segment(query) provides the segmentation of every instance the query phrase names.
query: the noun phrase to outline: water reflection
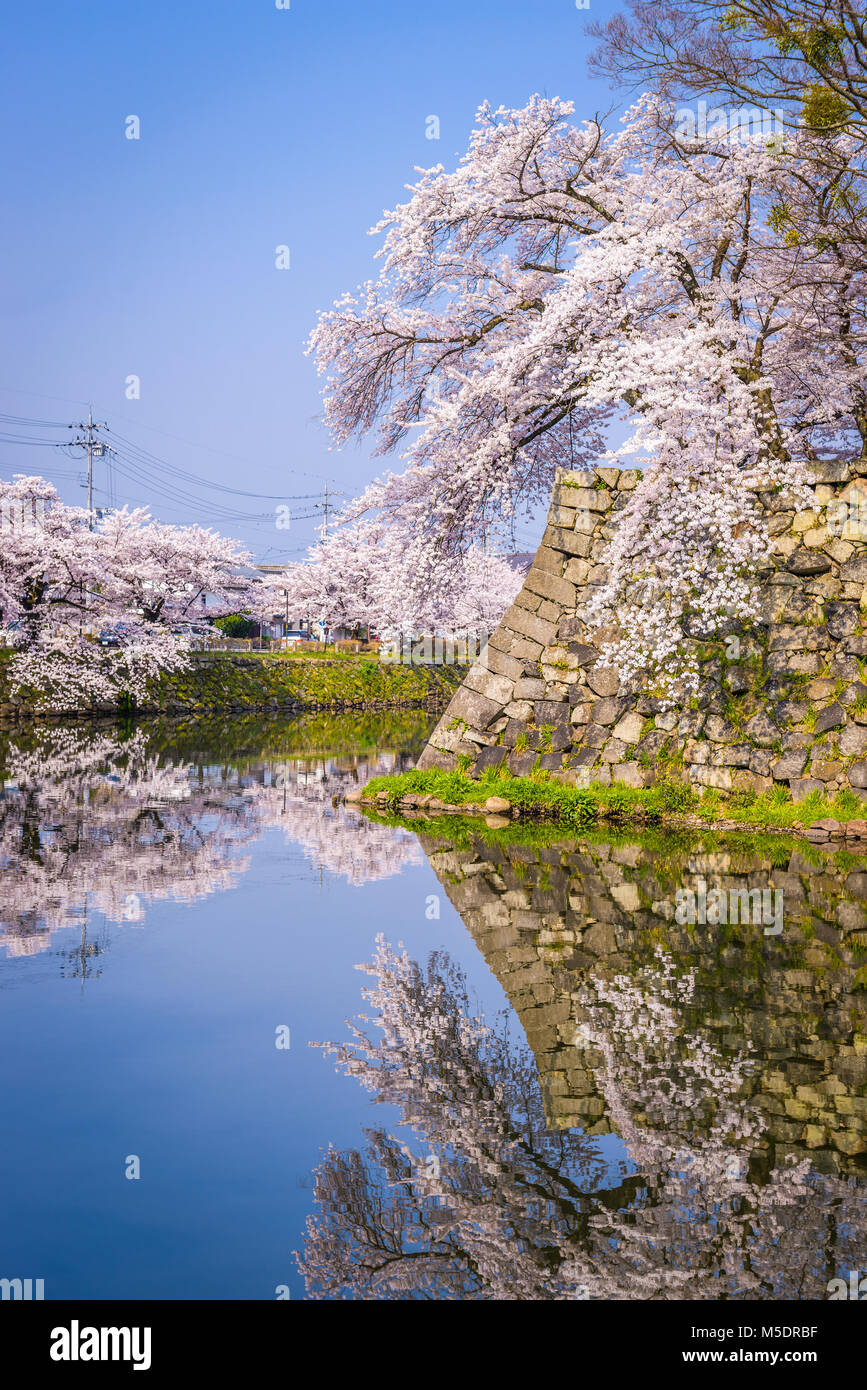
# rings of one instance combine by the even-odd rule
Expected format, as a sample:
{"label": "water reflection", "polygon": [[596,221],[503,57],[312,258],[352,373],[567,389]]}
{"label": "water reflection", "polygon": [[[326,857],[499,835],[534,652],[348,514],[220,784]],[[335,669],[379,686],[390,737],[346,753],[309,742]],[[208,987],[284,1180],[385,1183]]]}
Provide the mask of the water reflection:
{"label": "water reflection", "polygon": [[[675,839],[530,845],[457,833],[452,838],[421,837],[433,868],[515,1008],[530,1048],[478,1015],[455,965],[438,954],[423,968],[381,941],[367,994],[374,1028],[356,1025],[348,1042],[328,1045],[340,1067],[400,1112],[402,1133],[370,1130],[364,1150],[328,1153],[316,1176],[317,1207],[300,1261],[310,1297],[540,1299],[825,1299],[830,1280],[867,1267],[867,1215],[863,1193],[867,1150],[867,997],[865,990],[867,872],[863,860],[775,843],[724,851]],[[771,937],[755,924],[681,925],[676,921],[676,892],[703,885],[728,891],[767,886],[784,894],[784,930]],[[627,1161],[614,1166],[611,1134],[619,1136]]]}
{"label": "water reflection", "polygon": [[244,850],[267,831],[277,828],[319,869],[361,883],[393,874],[422,859],[414,835],[374,823],[334,802],[351,784],[410,765],[423,742],[429,719],[412,711],[407,718],[353,719],[342,729],[328,721],[287,720],[183,729],[149,726],[128,730],[48,729],[10,740],[2,750],[2,787],[0,791],[0,865],[4,886],[0,941],[8,956],[33,955],[47,948],[55,930],[75,927],[82,934],[79,947],[64,952],[63,973],[82,978],[100,973],[97,961],[109,944],[99,921],[140,926],[152,901],[191,902],[235,887],[251,863]]}

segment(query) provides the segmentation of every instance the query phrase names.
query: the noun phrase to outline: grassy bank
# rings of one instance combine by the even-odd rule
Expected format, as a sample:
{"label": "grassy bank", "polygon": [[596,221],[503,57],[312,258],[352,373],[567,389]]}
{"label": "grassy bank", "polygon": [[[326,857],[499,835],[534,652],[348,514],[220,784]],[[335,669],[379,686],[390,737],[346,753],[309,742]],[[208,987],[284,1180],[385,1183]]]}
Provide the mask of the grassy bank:
{"label": "grassy bank", "polygon": [[287,654],[220,654],[197,657],[189,671],[163,678],[153,690],[151,708],[227,707],[250,708],[270,706],[298,709],[381,708],[447,701],[464,674],[463,667],[405,666],[381,662],[373,655],[339,655],[333,658],[291,656]]}
{"label": "grassy bank", "polygon": [[436,708],[447,703],[465,673],[465,667],[385,663],[368,654],[338,654],[332,657],[295,656],[288,653],[211,653],[194,655],[188,669],[162,677],[151,685],[146,698],[135,705],[98,705],[89,710],[64,709],[56,702],[42,710],[32,693],[11,694],[5,674],[6,661],[0,657],[0,723],[18,722],[36,717],[90,717],[94,715],[173,714],[196,716],[202,713],[283,710],[293,712],[352,709],[373,710],[408,708]]}
{"label": "grassy bank", "polygon": [[[787,787],[781,785],[762,795],[743,793],[724,799],[717,789],[695,789],[677,780],[662,780],[652,787],[639,789],[617,784],[576,788],[555,780],[543,772],[520,779],[501,769],[493,769],[478,780],[458,771],[415,770],[392,777],[375,778],[364,788],[363,799],[388,808],[416,808],[431,813],[445,809],[512,814],[532,819],[551,820],[565,827],[585,829],[599,822],[671,823],[803,831],[817,820],[829,819],[841,822],[867,817],[867,802],[849,789],[830,797],[814,792],[800,802],[794,802]],[[487,807],[490,798],[497,798],[508,805]]]}

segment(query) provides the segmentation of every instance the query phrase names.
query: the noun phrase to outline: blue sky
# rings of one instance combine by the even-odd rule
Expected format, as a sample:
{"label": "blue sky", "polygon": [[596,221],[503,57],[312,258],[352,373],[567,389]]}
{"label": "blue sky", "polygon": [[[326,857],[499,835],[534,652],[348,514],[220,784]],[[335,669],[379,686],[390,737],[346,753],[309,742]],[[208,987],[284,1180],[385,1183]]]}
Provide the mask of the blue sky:
{"label": "blue sky", "polygon": [[[243,539],[261,559],[277,561],[302,555],[320,522],[309,501],[325,484],[353,496],[384,466],[363,447],[336,454],[320,421],[319,381],[303,346],[318,310],[374,272],[375,241],[365,233],[386,208],[401,200],[415,165],[454,164],[464,148],[480,101],[520,105],[535,91],[572,98],[581,116],[612,108],[615,94],[586,74],[587,19],[601,20],[618,7],[606,0],[580,11],[572,0],[367,0],[295,0],[283,11],[271,0],[185,0],[184,5],[87,0],[79,6],[49,1],[7,8],[4,19],[7,59],[1,96],[8,211],[1,230],[5,329],[0,356],[0,413],[67,424],[82,419],[88,403],[125,440],[113,484],[117,502],[146,502],[165,520],[212,524]],[[66,501],[82,501],[81,464],[57,449],[0,441],[0,474],[39,472],[56,481]],[[175,478],[130,451],[130,444],[201,478],[270,498],[239,497]],[[67,437],[61,430],[3,423],[0,433],[50,439]],[[287,500],[295,517],[290,530],[276,529],[276,506]],[[106,470],[96,462],[97,503],[108,501]],[[289,245],[291,269],[275,269],[275,247]],[[440,117],[440,140],[424,136],[429,114]],[[140,118],[140,139],[125,138],[127,117]],[[126,399],[126,381],[140,379],[140,400]],[[517,534],[529,549],[539,531],[530,526]]]}

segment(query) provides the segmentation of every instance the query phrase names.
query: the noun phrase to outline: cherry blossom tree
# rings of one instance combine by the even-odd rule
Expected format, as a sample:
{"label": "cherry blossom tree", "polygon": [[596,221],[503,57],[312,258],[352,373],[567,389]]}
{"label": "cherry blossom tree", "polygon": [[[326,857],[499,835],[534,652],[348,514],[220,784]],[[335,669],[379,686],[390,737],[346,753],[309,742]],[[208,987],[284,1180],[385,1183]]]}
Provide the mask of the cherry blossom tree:
{"label": "cherry blossom tree", "polygon": [[9,672],[13,689],[34,688],[42,702],[61,709],[96,702],[115,702],[122,693],[141,697],[151,679],[187,664],[191,638],[213,618],[254,603],[258,588],[244,570],[250,557],[235,542],[197,526],[178,527],[157,522],[143,509],[112,511],[96,519],[91,530],[87,512],[61,503],[54,488],[42,479],[18,476],[10,483],[0,482],[0,515],[3,543],[0,553],[0,621],[14,653]]}
{"label": "cherry blossom tree", "polygon": [[[476,545],[445,563],[437,585],[423,591],[415,581],[407,551],[406,538],[400,526],[365,521],[355,525],[343,525],[311,550],[306,562],[296,564],[270,579],[267,592],[277,590],[281,607],[320,619],[332,627],[369,625],[379,632],[390,630],[413,631],[437,629],[492,632],[521,587],[522,575],[503,556],[486,553]],[[262,596],[263,611],[269,604],[269,598]]]}
{"label": "cherry blossom tree", "polygon": [[[622,640],[606,648],[626,677],[654,671],[662,685],[695,686],[683,625],[696,612],[712,630],[723,619],[756,617],[758,573],[770,546],[755,489],[782,490],[809,501],[803,461],[829,451],[867,455],[863,254],[848,234],[852,198],[846,172],[859,153],[847,131],[824,136],[835,160],[821,179],[800,131],[773,141],[738,131],[685,142],[672,137],[665,98],[646,95],[609,132],[595,121],[576,122],[571,102],[534,96],[521,110],[481,106],[468,151],[455,171],[422,170],[406,201],[382,218],[381,274],[322,315],[310,343],[326,382],[324,414],[338,444],[374,429],[380,453],[402,448],[406,467],[369,486],[350,514],[373,513],[402,533],[405,569],[422,593],[446,582],[446,559],[548,494],[556,465],[585,467],[601,455],[647,463],[642,481],[621,513],[595,615],[601,626],[621,624]],[[630,432],[620,447],[605,452],[604,431],[625,410]]]}

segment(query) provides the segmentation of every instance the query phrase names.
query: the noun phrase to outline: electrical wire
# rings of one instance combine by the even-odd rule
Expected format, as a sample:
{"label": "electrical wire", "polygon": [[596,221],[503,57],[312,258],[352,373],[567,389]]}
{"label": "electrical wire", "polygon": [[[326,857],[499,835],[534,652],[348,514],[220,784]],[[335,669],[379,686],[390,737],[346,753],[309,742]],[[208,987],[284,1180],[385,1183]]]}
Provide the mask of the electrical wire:
{"label": "electrical wire", "polygon": [[[155,495],[179,510],[195,509],[200,523],[260,529],[263,523],[273,524],[274,512],[247,512],[232,506],[229,499],[234,497],[279,502],[318,502],[319,494],[263,494],[215,482],[189,470],[181,468],[106,426],[96,426],[103,434],[99,442],[108,446],[105,456],[107,488],[93,487],[112,507],[117,505],[117,478],[143,486],[150,495],[148,500],[127,498],[133,504],[151,508]],[[80,461],[71,450],[83,448],[82,440],[60,440],[19,432],[23,430],[80,430],[88,427],[82,421],[74,424],[37,417],[27,417],[0,411],[0,442],[59,450],[70,460]],[[83,481],[83,471],[52,464],[43,471],[59,479]],[[291,522],[316,520],[316,510],[291,513]],[[199,488],[225,495],[225,502],[201,495]],[[281,552],[292,554],[307,548],[303,547]],[[222,451],[210,449],[212,453],[235,457]],[[179,438],[163,431],[155,430],[169,438]],[[45,396],[44,399],[61,400],[66,398]]]}

